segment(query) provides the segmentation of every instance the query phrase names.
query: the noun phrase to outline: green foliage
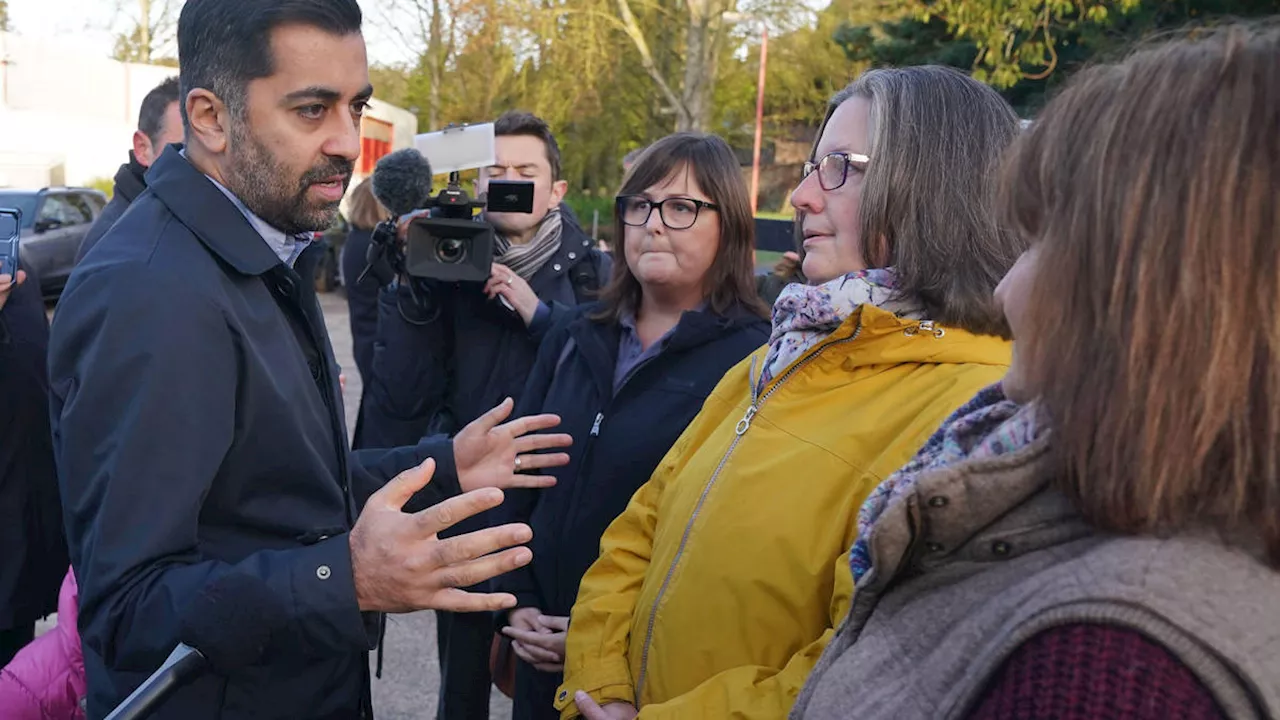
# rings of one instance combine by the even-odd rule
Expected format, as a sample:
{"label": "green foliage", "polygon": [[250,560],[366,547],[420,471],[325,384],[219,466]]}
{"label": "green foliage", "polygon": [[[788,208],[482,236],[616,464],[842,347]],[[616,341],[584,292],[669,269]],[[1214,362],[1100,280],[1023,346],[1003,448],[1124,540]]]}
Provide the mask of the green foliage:
{"label": "green foliage", "polygon": [[1223,17],[1259,17],[1275,11],[1272,0],[1108,0],[1100,3],[1083,0],[901,0],[896,3],[897,16],[863,24],[847,23],[836,30],[834,38],[849,60],[874,66],[942,64],[969,71],[977,78],[995,86],[1024,116],[1034,114],[1058,86],[1087,63],[1114,58],[1141,41],[1193,23],[1212,23]]}
{"label": "green foliage", "polygon": [[8,6],[7,0],[0,0],[0,31],[7,32],[11,30]]}
{"label": "green foliage", "polygon": [[[713,6],[688,0],[627,0],[653,65],[650,69],[619,13],[618,0],[371,0],[412,6],[422,20],[418,61],[401,66],[370,69],[378,98],[416,111],[423,132],[445,124],[491,120],[510,108],[532,111],[548,121],[559,139],[571,206],[588,225],[593,211],[600,209],[603,227],[622,176],[621,157],[670,133],[678,121],[664,88],[681,95],[693,5],[721,24],[709,71],[715,75],[707,127],[724,137],[749,159],[754,132],[761,37],[759,24],[726,20],[725,10],[765,20],[769,30],[764,118],[765,156],[785,142],[808,145],[828,98],[869,66],[936,63],[960,68],[995,86],[1025,117],[1034,114],[1054,89],[1087,63],[1115,56],[1138,41],[1191,22],[1213,22],[1224,16],[1255,17],[1275,12],[1275,0],[833,0],[817,13],[803,0],[738,0]],[[763,207],[789,214],[775,187],[761,187]],[[436,55],[430,53],[429,19],[434,8],[442,14]]]}
{"label": "green foliage", "polygon": [[86,183],[85,187],[97,190],[103,192],[109,201],[113,197],[114,187],[114,182],[111,178],[99,177],[91,180]]}

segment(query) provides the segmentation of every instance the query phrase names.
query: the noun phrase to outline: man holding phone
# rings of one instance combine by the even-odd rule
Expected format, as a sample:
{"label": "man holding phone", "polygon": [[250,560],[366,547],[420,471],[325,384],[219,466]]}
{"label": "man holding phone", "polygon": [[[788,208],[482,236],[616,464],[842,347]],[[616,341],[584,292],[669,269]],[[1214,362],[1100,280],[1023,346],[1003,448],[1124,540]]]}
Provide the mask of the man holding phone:
{"label": "man holding phone", "polygon": [[[72,562],[80,588],[79,622],[88,688],[87,715],[101,718],[145,680],[183,637],[184,614],[195,599],[230,575],[248,575],[266,587],[282,618],[258,659],[223,675],[207,674],[178,689],[153,717],[204,720],[239,718],[345,720],[372,716],[367,652],[376,642],[382,614],[434,609],[481,611],[509,607],[515,598],[460,590],[530,561],[528,526],[513,525],[441,540],[439,532],[502,501],[501,487],[547,486],[549,480],[523,472],[566,463],[567,456],[536,452],[569,444],[565,436],[527,434],[559,424],[554,416],[523,418],[507,423],[509,400],[447,439],[391,450],[349,451],[337,367],[311,278],[324,249],[310,243],[312,232],[331,225],[359,154],[361,116],[372,95],[357,0],[186,0],[177,23],[185,145],[167,148],[148,173],[148,187],[75,270],[59,303],[50,350],[53,435]],[[451,445],[453,463],[432,462]]]}
{"label": "man holding phone", "polygon": [[5,560],[0,565],[0,668],[33,639],[35,621],[55,610],[58,588],[68,563],[49,426],[47,361],[48,325],[37,276],[21,269],[17,252],[18,218],[15,211],[0,210],[0,547],[5,548]]}

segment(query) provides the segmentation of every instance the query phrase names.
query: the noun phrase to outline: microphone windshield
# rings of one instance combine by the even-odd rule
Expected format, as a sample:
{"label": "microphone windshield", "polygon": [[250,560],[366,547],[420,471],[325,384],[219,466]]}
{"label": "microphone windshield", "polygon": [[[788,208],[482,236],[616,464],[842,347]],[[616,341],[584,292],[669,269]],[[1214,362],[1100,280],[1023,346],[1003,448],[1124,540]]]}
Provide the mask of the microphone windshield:
{"label": "microphone windshield", "polygon": [[432,189],[432,170],[426,158],[414,148],[405,148],[386,155],[378,161],[372,176],[372,192],[381,204],[397,217],[424,207]]}
{"label": "microphone windshield", "polygon": [[233,572],[219,578],[205,588],[185,609],[180,619],[179,640],[199,651],[207,660],[212,671],[220,676],[233,675],[258,662],[266,650],[274,633],[283,628],[290,618],[277,595],[258,577],[243,573]]}

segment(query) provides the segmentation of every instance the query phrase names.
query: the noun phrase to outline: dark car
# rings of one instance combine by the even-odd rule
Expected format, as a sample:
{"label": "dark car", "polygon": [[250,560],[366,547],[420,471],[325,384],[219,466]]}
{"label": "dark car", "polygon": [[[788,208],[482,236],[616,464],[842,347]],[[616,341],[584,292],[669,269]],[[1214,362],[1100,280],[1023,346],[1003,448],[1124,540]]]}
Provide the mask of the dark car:
{"label": "dark car", "polygon": [[22,262],[36,273],[40,280],[42,293],[46,299],[56,299],[63,289],[74,266],[78,248],[94,222],[103,210],[107,202],[105,195],[99,191],[86,188],[63,188],[59,187],[36,190],[0,189],[0,208],[16,208],[22,212],[20,251]]}

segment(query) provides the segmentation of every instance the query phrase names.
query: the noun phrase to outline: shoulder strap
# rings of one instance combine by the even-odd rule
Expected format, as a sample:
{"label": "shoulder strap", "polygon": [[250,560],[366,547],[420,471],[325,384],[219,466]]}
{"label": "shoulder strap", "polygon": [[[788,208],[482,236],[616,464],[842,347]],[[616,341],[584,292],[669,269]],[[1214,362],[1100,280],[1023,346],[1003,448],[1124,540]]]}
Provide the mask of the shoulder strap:
{"label": "shoulder strap", "polygon": [[597,264],[595,257],[590,253],[570,269],[569,275],[575,298],[575,302],[579,305],[587,304],[596,300],[601,286]]}

